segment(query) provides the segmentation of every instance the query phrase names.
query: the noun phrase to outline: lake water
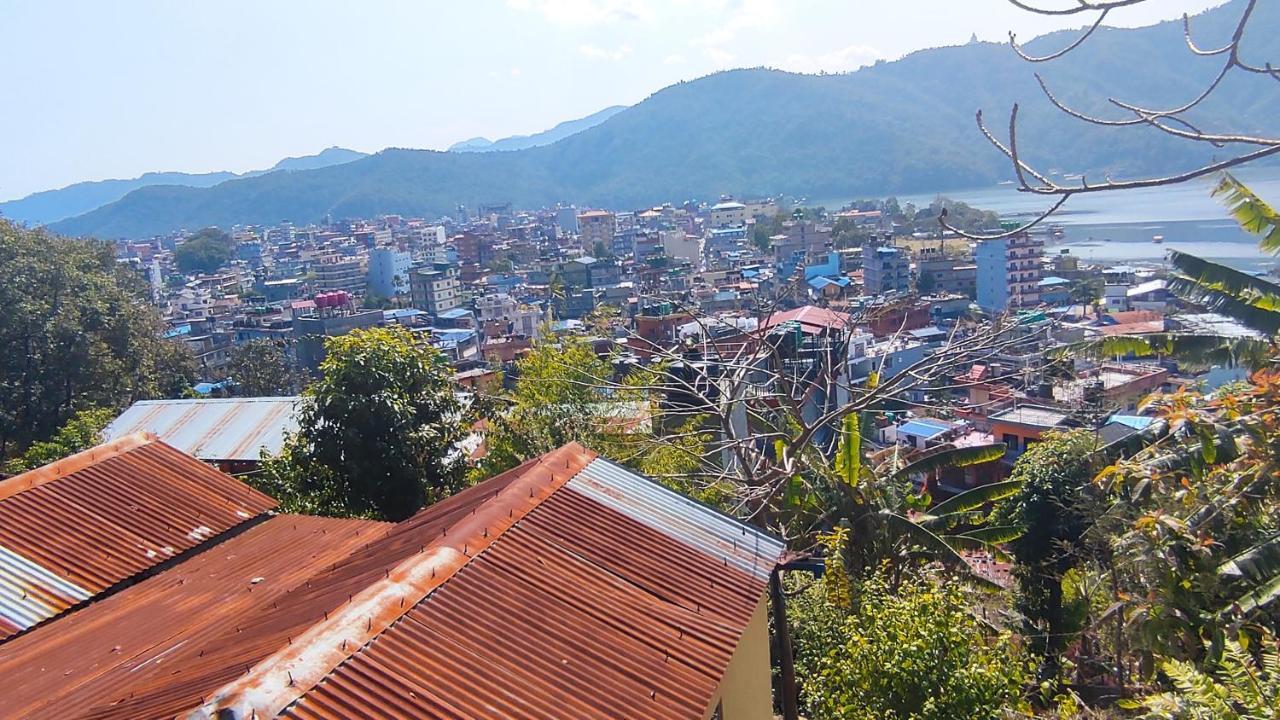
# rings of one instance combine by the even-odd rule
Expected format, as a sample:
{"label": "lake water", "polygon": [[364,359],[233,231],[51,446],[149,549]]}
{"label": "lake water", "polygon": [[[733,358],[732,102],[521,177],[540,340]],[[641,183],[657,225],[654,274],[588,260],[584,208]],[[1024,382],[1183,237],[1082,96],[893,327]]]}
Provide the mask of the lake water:
{"label": "lake water", "polygon": [[[1257,249],[1258,238],[1243,231],[1210,193],[1216,181],[1208,178],[1168,187],[1073,196],[1048,222],[1059,224],[1065,229],[1065,240],[1046,247],[1046,253],[1070,252],[1085,261],[1104,262],[1131,261],[1161,263],[1167,249],[1174,249],[1248,270],[1268,270],[1280,267],[1280,257],[1268,255]],[[1011,184],[938,193],[979,208],[996,211],[1011,220],[1032,218],[1052,204],[1051,199],[1018,192]],[[1236,175],[1272,206],[1280,204],[1280,167],[1243,170]],[[899,197],[899,201],[927,205],[935,194]],[[1162,245],[1151,242],[1154,235],[1164,236]]]}

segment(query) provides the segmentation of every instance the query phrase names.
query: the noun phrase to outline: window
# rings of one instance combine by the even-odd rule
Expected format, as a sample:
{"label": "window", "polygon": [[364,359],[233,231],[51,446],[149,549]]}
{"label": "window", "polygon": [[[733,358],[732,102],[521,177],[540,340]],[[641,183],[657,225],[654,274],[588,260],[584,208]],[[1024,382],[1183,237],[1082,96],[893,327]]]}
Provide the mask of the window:
{"label": "window", "polygon": [[1008,449],[1016,451],[1019,447],[1018,440],[1020,439],[1015,435],[1006,433],[1002,435],[1002,440],[1006,445]]}

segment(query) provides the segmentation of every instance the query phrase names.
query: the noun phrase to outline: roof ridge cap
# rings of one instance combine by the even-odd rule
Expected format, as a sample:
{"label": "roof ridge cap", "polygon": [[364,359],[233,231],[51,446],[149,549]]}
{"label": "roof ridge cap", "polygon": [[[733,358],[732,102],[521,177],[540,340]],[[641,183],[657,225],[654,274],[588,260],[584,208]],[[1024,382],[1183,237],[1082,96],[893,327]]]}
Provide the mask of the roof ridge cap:
{"label": "roof ridge cap", "polygon": [[124,454],[136,448],[149,444],[161,442],[155,434],[147,432],[137,432],[93,447],[19,474],[0,482],[0,501],[47,483],[57,480],[96,464]]}
{"label": "roof ridge cap", "polygon": [[185,715],[193,720],[236,719],[255,717],[276,717],[386,630],[501,537],[508,530],[597,458],[597,454],[573,442],[546,454],[493,497],[479,504],[473,511],[386,573],[385,577],[355,594],[347,603],[256,664],[246,674],[211,693],[206,701]]}

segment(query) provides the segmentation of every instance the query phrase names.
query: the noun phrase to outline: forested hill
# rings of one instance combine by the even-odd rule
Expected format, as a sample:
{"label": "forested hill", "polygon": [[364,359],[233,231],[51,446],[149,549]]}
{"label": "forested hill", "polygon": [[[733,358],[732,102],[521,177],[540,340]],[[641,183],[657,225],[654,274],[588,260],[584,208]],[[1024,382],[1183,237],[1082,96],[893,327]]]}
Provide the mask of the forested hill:
{"label": "forested hill", "polygon": [[255,176],[279,170],[295,171],[322,168],[365,157],[365,153],[338,147],[331,147],[313,155],[285,158],[269,169],[238,174],[230,171],[218,171],[206,173],[156,172],[146,173],[135,178],[79,182],[62,188],[38,192],[19,199],[0,203],[0,216],[34,226],[51,223],[85,213],[117,200],[139,188],[161,185],[173,185],[193,187],[209,187],[232,179]]}
{"label": "forested hill", "polygon": [[[668,87],[600,124],[548,146],[504,153],[452,153],[391,149],[357,161],[323,169],[229,181],[211,188],[150,187],[135,191],[118,202],[53,226],[60,232],[108,237],[149,235],[174,229],[239,223],[310,222],[326,216],[437,215],[451,211],[457,203],[508,201],[529,208],[564,200],[583,205],[623,208],[731,193],[740,197],[781,193],[827,198],[933,191],[995,182],[1011,176],[1007,162],[978,135],[973,114],[981,108],[995,131],[1006,132],[1011,104],[1021,102],[1020,145],[1026,159],[1049,170],[1120,177],[1189,166],[1209,157],[1213,150],[1170,138],[1150,128],[1099,129],[1068,118],[1047,104],[1032,75],[1039,70],[1060,98],[1088,112],[1116,117],[1106,95],[1152,105],[1178,105],[1195,96],[1218,70],[1219,59],[1192,56],[1185,48],[1180,21],[1131,30],[1102,30],[1078,50],[1059,60],[1034,66],[1017,58],[1006,44],[980,43],[921,51],[848,74],[812,76],[761,69],[729,71]],[[1206,129],[1278,132],[1280,96],[1266,80],[1232,78],[1194,116]],[[1258,64],[1280,57],[1280,38],[1257,30],[1280,27],[1280,3],[1262,3],[1246,40],[1246,59]],[[1206,47],[1225,40],[1240,12],[1239,0],[1192,19],[1198,41]],[[1061,48],[1075,37],[1065,31],[1031,41],[1029,51],[1043,54]]]}
{"label": "forested hill", "polygon": [[600,124],[627,107],[625,106],[611,106],[581,118],[560,122],[551,129],[530,135],[518,135],[507,137],[494,141],[479,137],[456,143],[447,148],[451,152],[489,152],[519,150],[551,144],[572,135]]}

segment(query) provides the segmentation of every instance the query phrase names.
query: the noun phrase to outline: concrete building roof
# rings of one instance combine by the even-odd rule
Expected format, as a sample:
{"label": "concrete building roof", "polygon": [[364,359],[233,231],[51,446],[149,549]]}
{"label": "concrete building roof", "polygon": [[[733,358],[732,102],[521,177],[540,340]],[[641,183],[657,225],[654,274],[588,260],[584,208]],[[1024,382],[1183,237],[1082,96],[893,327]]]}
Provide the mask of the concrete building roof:
{"label": "concrete building roof", "polygon": [[989,420],[994,421],[1012,423],[1042,428],[1052,428],[1064,425],[1069,417],[1068,413],[1054,408],[1032,405],[1022,405],[990,415]]}

